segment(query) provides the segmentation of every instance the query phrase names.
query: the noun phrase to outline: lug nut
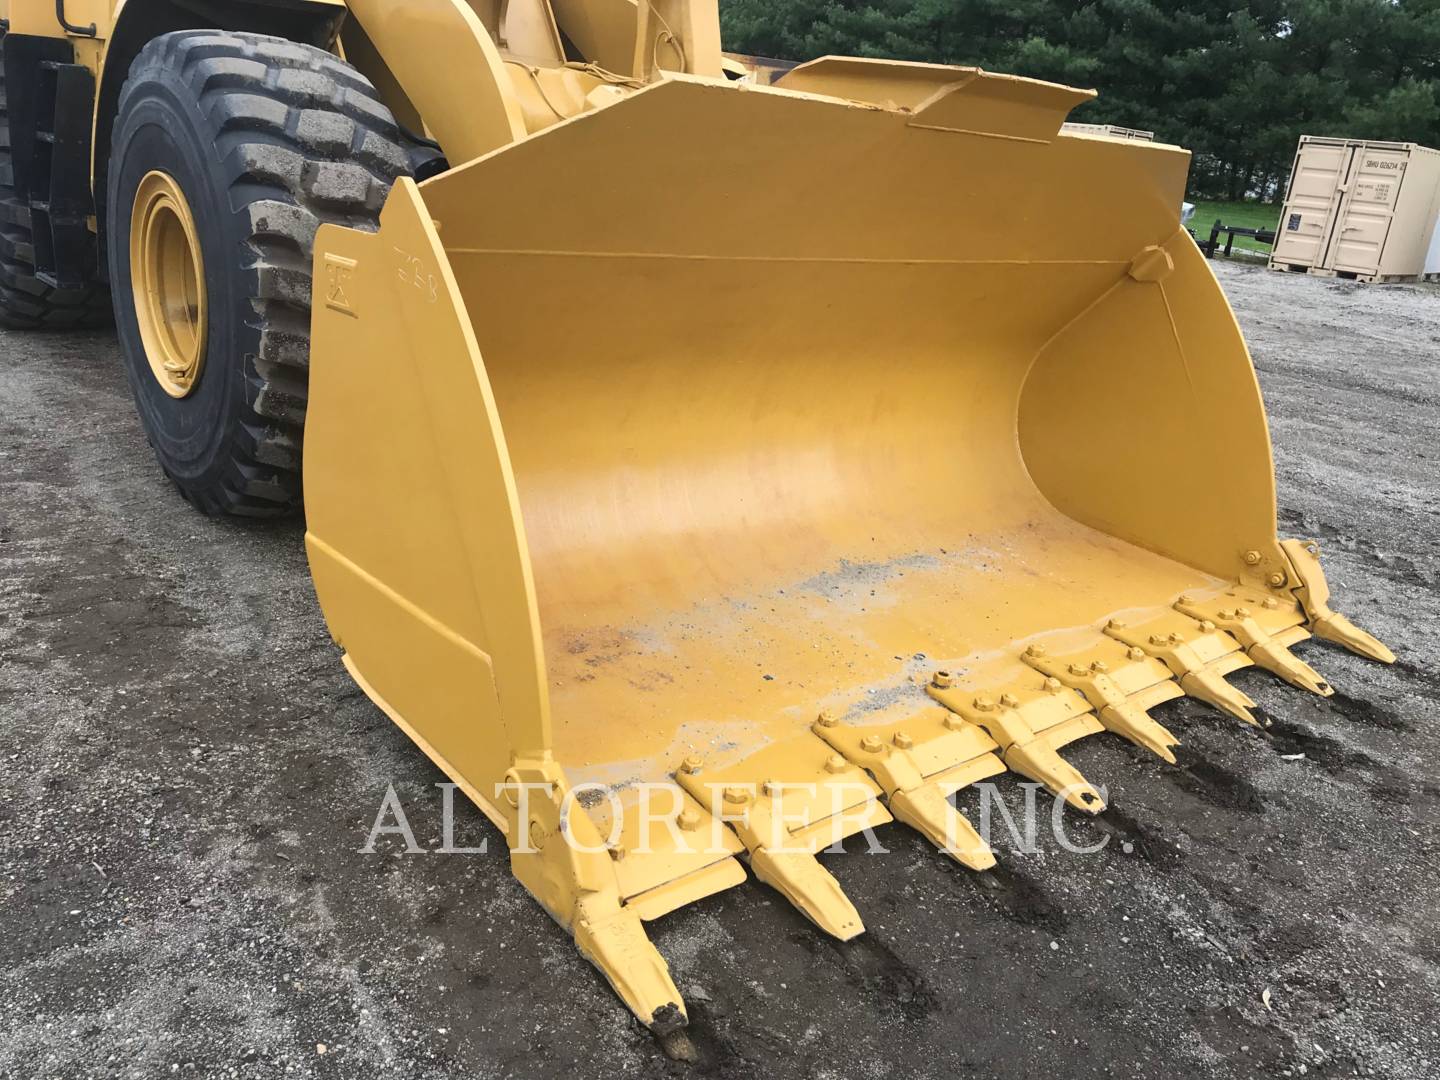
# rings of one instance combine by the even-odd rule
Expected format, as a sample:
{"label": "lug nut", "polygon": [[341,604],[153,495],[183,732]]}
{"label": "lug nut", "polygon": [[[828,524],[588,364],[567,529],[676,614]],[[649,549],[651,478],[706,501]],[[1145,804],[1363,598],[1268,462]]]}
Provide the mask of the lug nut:
{"label": "lug nut", "polygon": [[1025,655],[1035,658],[1046,656],[1046,648],[1038,644],[1031,644],[1025,651]]}
{"label": "lug nut", "polygon": [[1213,621],[1206,619],[1208,620],[1202,620],[1199,625],[1200,625],[1202,631],[1209,632],[1216,630],[1216,625]]}
{"label": "lug nut", "polygon": [[1054,693],[1058,692],[1064,687],[1059,679],[1054,677],[1047,677],[1044,681],[1043,687],[1049,692]]}
{"label": "lug nut", "polygon": [[682,830],[687,831],[695,831],[699,827],[701,820],[700,816],[696,811],[687,809],[678,814],[677,823]]}
{"label": "lug nut", "polygon": [[689,755],[681,763],[681,771],[687,774],[694,775],[700,773],[703,767],[703,759],[697,755]]}
{"label": "lug nut", "polygon": [[987,696],[982,695],[974,699],[973,704],[974,708],[982,712],[987,712],[994,711],[995,707],[995,702]]}
{"label": "lug nut", "polygon": [[1142,649],[1138,647],[1131,647],[1127,653],[1128,658],[1133,661],[1138,661],[1144,659],[1146,655]]}
{"label": "lug nut", "polygon": [[903,750],[907,750],[913,748],[914,744],[914,739],[907,732],[896,732],[893,738],[893,742],[896,747]]}
{"label": "lug nut", "polygon": [[779,787],[775,781],[766,779],[762,785],[762,790],[763,794],[769,797],[773,797],[777,794]]}
{"label": "lug nut", "polygon": [[962,717],[953,714],[949,714],[944,717],[944,724],[946,728],[953,731],[961,729],[965,722]]}
{"label": "lug nut", "polygon": [[1102,674],[1106,673],[1109,669],[1107,663],[1100,660],[1096,660],[1090,665],[1090,669],[1094,672]]}
{"label": "lug nut", "polygon": [[827,759],[825,765],[826,770],[832,774],[837,774],[843,772],[847,766],[846,758],[838,754],[832,754]]}
{"label": "lug nut", "polygon": [[1167,638],[1162,635],[1156,634],[1150,636],[1150,644],[1157,646],[1165,646],[1168,642]]}
{"label": "lug nut", "polygon": [[1107,622],[1107,627],[1111,629],[1125,629],[1128,625],[1124,620],[1113,618]]}
{"label": "lug nut", "polygon": [[943,670],[939,670],[934,673],[932,679],[932,685],[938,689],[947,689],[953,686],[953,677],[951,673]]}
{"label": "lug nut", "polygon": [[879,736],[872,734],[863,737],[861,741],[861,749],[869,753],[877,753],[881,750],[883,743]]}
{"label": "lug nut", "polygon": [[750,800],[751,795],[748,789],[740,786],[729,786],[724,789],[723,796],[725,802],[738,805],[746,803]]}
{"label": "lug nut", "polygon": [[1250,609],[1242,606],[1235,609],[1234,616],[1243,619],[1250,617],[1252,613]]}
{"label": "lug nut", "polygon": [[835,727],[838,723],[838,718],[835,713],[829,710],[824,710],[819,713],[816,721],[819,726],[826,727]]}
{"label": "lug nut", "polygon": [[1089,673],[1089,669],[1083,665],[1078,663],[1072,663],[1069,667],[1069,671],[1072,675],[1079,676],[1084,676]]}
{"label": "lug nut", "polygon": [[999,703],[1003,708],[1012,709],[1018,707],[1019,703],[1018,699],[1013,694],[1005,693],[1000,696]]}
{"label": "lug nut", "polygon": [[1277,571],[1269,576],[1267,580],[1269,585],[1273,588],[1281,588],[1286,584],[1287,580],[1286,575],[1282,572]]}
{"label": "lug nut", "polygon": [[1177,599],[1177,603],[1184,605],[1190,605],[1194,603],[1194,597],[1190,594],[1181,594]]}
{"label": "lug nut", "polygon": [[616,843],[608,848],[609,856],[615,861],[620,861],[624,859],[626,855],[626,850],[623,845]]}
{"label": "lug nut", "polygon": [[1262,607],[1268,610],[1273,610],[1279,608],[1279,603],[1277,599],[1272,597],[1266,597],[1262,603]]}
{"label": "lug nut", "polygon": [[1217,615],[1223,620],[1231,620],[1236,616],[1237,612],[1223,608],[1218,610]]}
{"label": "lug nut", "polygon": [[1251,566],[1258,565],[1261,561],[1262,557],[1260,552],[1256,550],[1248,550],[1243,554],[1243,559],[1246,564]]}

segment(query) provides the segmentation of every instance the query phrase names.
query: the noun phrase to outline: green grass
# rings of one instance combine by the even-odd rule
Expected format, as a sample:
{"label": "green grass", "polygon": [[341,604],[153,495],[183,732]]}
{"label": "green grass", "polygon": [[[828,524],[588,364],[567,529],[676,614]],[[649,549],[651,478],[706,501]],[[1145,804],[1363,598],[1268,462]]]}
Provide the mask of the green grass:
{"label": "green grass", "polygon": [[[1208,239],[1211,228],[1217,218],[1226,224],[1249,228],[1275,228],[1280,212],[1279,204],[1268,204],[1249,201],[1230,202],[1224,201],[1202,201],[1196,203],[1196,211],[1190,225],[1200,242]],[[1270,247],[1247,237],[1235,237],[1234,247],[1269,253]],[[1223,249],[1224,237],[1222,233],[1221,244]]]}

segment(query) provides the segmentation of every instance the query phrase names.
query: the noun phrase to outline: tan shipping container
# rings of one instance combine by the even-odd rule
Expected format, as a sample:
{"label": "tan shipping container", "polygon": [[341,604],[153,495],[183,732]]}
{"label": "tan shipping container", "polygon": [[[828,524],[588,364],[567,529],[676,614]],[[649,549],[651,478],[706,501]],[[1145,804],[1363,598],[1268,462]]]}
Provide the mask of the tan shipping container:
{"label": "tan shipping container", "polygon": [[1367,141],[1301,136],[1269,264],[1272,269],[1316,274],[1370,282],[1414,280],[1439,270],[1440,248],[1435,242],[1437,214],[1440,210],[1440,152],[1412,143]]}

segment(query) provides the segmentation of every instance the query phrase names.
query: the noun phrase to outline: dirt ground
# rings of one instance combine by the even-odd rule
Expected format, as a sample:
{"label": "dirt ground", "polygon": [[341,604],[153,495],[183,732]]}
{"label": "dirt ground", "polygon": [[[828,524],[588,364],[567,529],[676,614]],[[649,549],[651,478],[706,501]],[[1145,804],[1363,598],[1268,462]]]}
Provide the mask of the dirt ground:
{"label": "dirt ground", "polygon": [[[457,841],[490,844],[484,856],[358,854],[389,783],[396,787],[422,845],[439,841],[441,775],[348,680],[315,606],[297,523],[257,526],[196,516],[163,480],[138,428],[111,335],[0,336],[0,1077],[463,1077],[577,1075],[1136,1077],[1370,1076],[1412,1080],[1440,1075],[1440,606],[1437,595],[1440,291],[1423,287],[1368,287],[1221,264],[1217,269],[1251,341],[1277,444],[1282,534],[1319,537],[1340,607],[1395,648],[1401,662],[1385,669],[1318,642],[1299,648],[1343,693],[1325,702],[1252,671],[1234,677],[1275,719],[1268,739],[1187,699],[1156,711],[1186,741],[1180,769],[1109,737],[1086,739],[1067,753],[1087,776],[1107,782],[1114,808],[1106,822],[1072,824],[1076,841],[1118,840],[1092,856],[1068,854],[1046,834],[1031,856],[999,844],[1004,872],[982,878],[938,857],[916,833],[888,828],[889,857],[847,854],[828,861],[870,926],[849,946],[825,940],[774,894],[753,882],[672,914],[650,928],[690,1006],[700,1066],[670,1062],[509,873],[499,836],[474,809],[459,807]],[[1018,807],[1023,793],[1010,778],[1001,793]]]}

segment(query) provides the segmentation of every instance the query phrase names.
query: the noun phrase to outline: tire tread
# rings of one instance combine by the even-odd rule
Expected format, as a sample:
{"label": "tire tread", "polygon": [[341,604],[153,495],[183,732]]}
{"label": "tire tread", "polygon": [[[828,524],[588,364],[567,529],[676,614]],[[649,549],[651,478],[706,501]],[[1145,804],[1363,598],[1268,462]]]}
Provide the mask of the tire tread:
{"label": "tire tread", "polygon": [[368,79],[326,51],[271,36],[242,32],[182,31],[158,37],[143,49],[120,96],[122,116],[128,96],[158,68],[175,72],[195,96],[219,152],[231,211],[249,220],[241,259],[251,282],[246,322],[259,341],[254,354],[220,360],[243,363],[249,417],[243,417],[229,446],[230,459],[220,479],[203,490],[183,490],[188,500],[207,513],[268,517],[293,511],[301,502],[301,449],[307,400],[313,248],[316,230],[326,222],[374,232],[384,200],[396,178],[411,173],[412,159],[398,127]]}

